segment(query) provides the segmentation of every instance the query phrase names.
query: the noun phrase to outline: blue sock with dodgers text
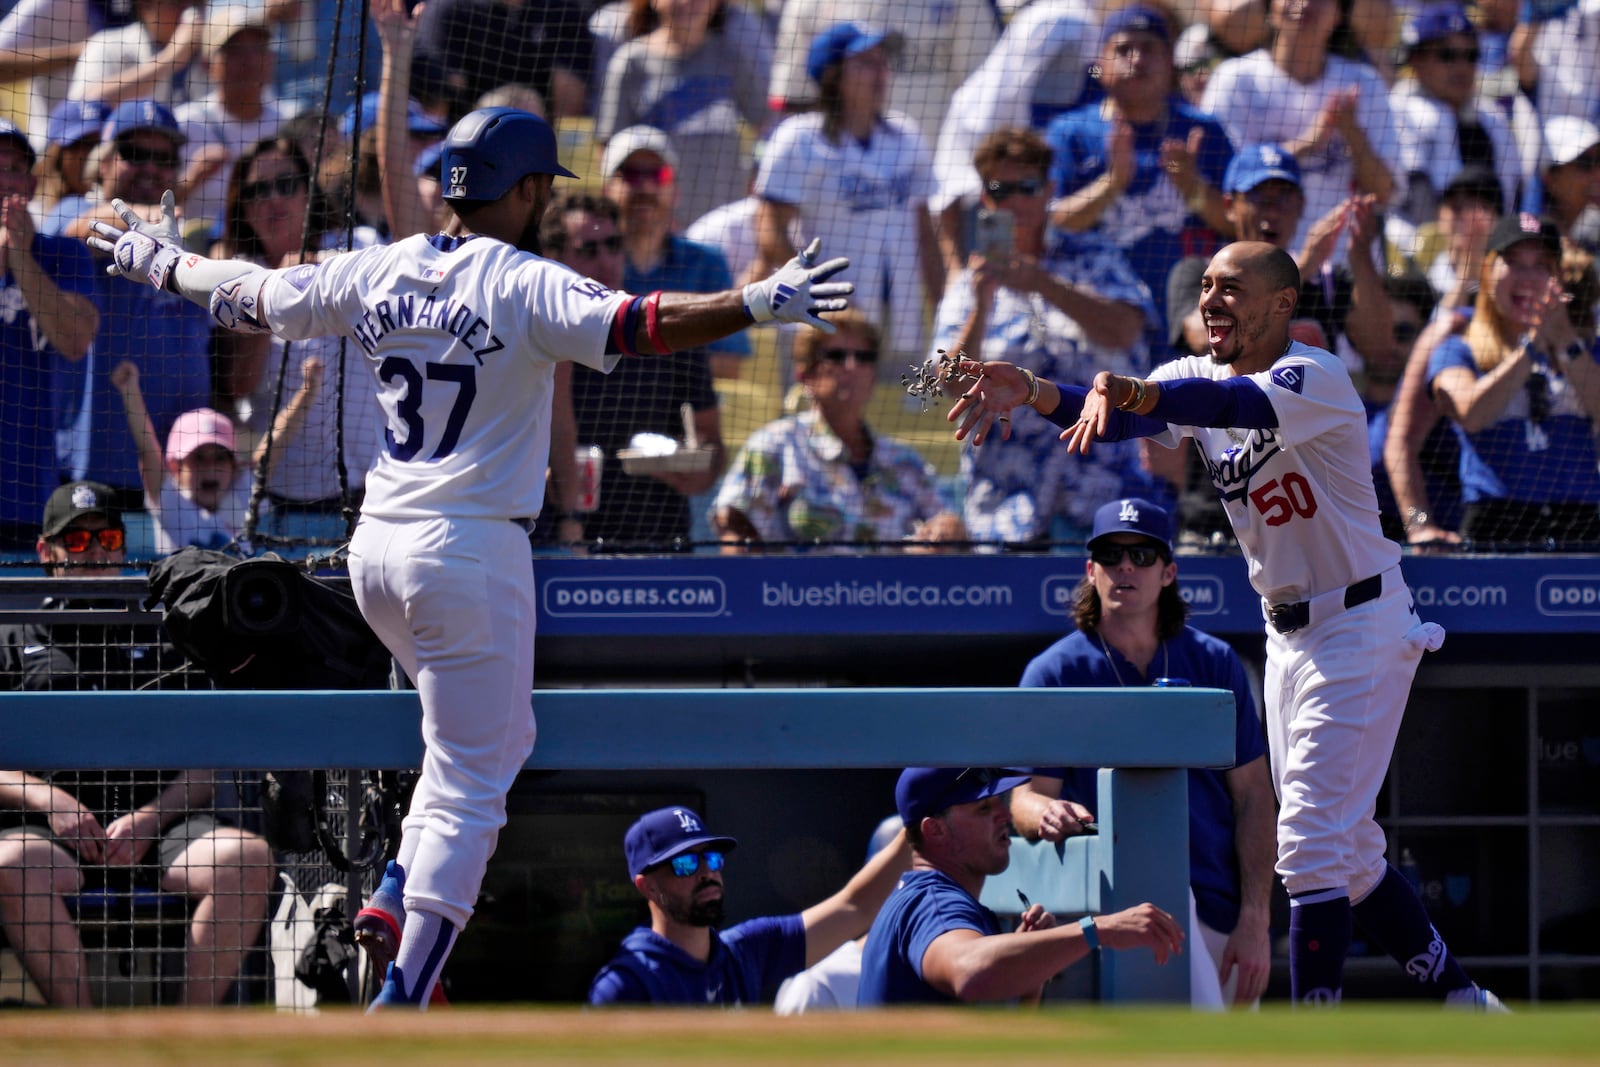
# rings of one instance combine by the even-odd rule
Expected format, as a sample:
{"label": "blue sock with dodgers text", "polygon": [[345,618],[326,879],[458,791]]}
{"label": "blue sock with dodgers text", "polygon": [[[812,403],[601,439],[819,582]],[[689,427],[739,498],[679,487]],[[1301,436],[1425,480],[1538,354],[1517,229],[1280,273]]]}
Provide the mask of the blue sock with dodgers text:
{"label": "blue sock with dodgers text", "polygon": [[1371,940],[1400,963],[1408,975],[1416,979],[1428,993],[1442,999],[1450,992],[1471,986],[1471,980],[1443,942],[1412,885],[1393,865],[1387,865],[1386,873],[1375,888],[1352,909],[1356,919]]}

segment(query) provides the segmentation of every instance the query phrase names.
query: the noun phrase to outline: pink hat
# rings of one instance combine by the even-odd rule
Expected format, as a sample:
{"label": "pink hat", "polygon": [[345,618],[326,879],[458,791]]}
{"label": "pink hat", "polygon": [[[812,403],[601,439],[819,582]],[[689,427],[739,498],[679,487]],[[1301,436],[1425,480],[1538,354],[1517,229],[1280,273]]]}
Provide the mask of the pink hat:
{"label": "pink hat", "polygon": [[185,412],[175,421],[166,445],[166,457],[168,464],[174,467],[200,447],[207,444],[219,444],[231,453],[235,451],[235,431],[229,419],[211,408],[199,408]]}

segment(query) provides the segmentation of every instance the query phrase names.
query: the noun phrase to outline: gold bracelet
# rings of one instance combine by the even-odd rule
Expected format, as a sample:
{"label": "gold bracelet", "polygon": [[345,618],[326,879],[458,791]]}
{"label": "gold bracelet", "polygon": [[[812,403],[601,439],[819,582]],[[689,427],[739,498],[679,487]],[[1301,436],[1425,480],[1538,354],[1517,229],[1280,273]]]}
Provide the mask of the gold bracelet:
{"label": "gold bracelet", "polygon": [[1147,395],[1147,387],[1143,379],[1136,377],[1131,377],[1127,379],[1130,383],[1131,389],[1129,396],[1125,401],[1117,405],[1117,409],[1123,411],[1133,411],[1142,405]]}
{"label": "gold bracelet", "polygon": [[1033,407],[1040,395],[1040,386],[1037,376],[1030,370],[1026,368],[1020,368],[1028,384],[1028,392],[1024,402],[1025,406]]}

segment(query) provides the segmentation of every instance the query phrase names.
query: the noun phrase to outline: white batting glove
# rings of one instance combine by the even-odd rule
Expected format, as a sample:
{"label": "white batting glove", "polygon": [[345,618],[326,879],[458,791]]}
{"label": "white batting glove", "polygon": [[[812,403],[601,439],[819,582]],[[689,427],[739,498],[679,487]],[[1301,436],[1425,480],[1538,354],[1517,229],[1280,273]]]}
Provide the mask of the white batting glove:
{"label": "white batting glove", "polygon": [[157,224],[148,223],[118,198],[110,202],[127,227],[126,232],[102,220],[91,223],[92,233],[85,238],[90,247],[113,257],[106,273],[146,281],[158,290],[164,288],[169,273],[183,253],[173,191],[167,189],[161,200],[162,220]]}
{"label": "white batting glove", "polygon": [[755,323],[777,320],[808,324],[830,334],[835,332],[834,325],[818,317],[821,313],[843,311],[849,304],[845,298],[855,290],[852,282],[829,282],[825,281],[849,266],[849,258],[839,257],[814,266],[820,247],[820,239],[813,239],[807,248],[767,278],[747,285],[743,291],[745,309]]}

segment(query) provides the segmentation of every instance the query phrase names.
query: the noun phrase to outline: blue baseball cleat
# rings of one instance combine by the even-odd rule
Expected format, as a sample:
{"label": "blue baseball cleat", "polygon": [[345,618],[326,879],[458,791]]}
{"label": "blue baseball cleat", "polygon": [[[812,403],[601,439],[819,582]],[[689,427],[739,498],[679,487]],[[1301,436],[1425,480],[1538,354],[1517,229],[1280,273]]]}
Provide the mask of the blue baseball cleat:
{"label": "blue baseball cleat", "polygon": [[385,973],[398,954],[406,916],[403,898],[406,873],[397,861],[390,861],[386,867],[384,875],[366,906],[359,911],[353,923],[355,941],[366,953],[376,972]]}
{"label": "blue baseball cleat", "polygon": [[400,1008],[423,1010],[424,1006],[405,990],[404,976],[397,964],[391,962],[388,966],[384,984],[368,1008],[368,1013]]}
{"label": "blue baseball cleat", "polygon": [[1493,993],[1474,983],[1466,988],[1455,990],[1446,995],[1445,1004],[1447,1008],[1488,1013],[1510,1013],[1510,1009]]}
{"label": "blue baseball cleat", "polygon": [[[406,875],[403,867],[396,861],[389,861],[384,875],[366,906],[359,911],[353,923],[355,941],[366,953],[375,971],[386,975],[385,985],[373,1003],[376,1007],[390,990],[391,975],[398,974],[394,964],[399,952],[406,914],[403,897]],[[436,982],[428,1002],[431,1007],[448,1006],[448,1001],[441,982]],[[393,1000],[393,1004],[410,1003],[404,1000]]]}

